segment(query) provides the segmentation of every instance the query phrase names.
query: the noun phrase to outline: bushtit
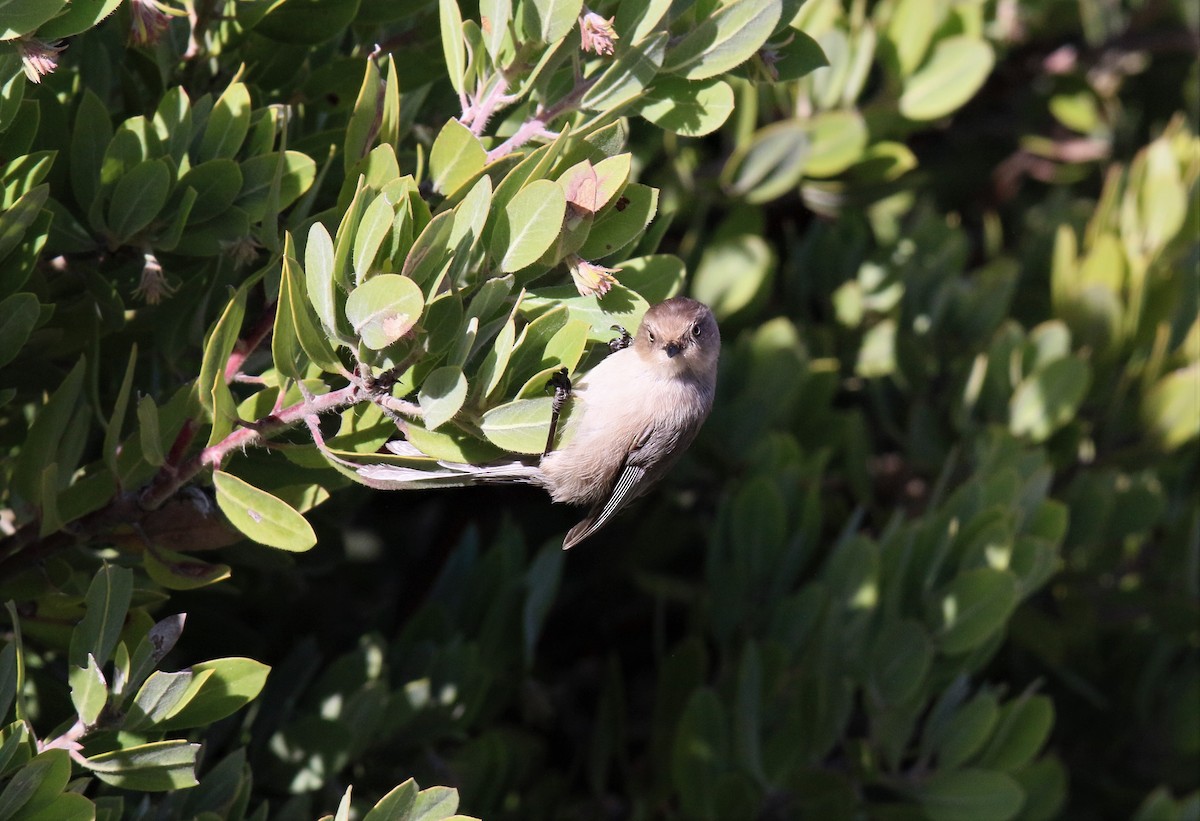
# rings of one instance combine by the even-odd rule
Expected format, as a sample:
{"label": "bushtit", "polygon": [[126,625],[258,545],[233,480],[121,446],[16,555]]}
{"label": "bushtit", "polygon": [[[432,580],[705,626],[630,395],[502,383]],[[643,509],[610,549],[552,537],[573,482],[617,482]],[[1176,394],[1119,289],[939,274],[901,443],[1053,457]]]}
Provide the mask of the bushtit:
{"label": "bushtit", "polygon": [[[441,464],[443,470],[431,472],[386,465],[363,466],[357,471],[373,485],[387,488],[515,482],[534,484],[546,488],[554,501],[589,506],[588,515],[567,533],[562,546],[566,550],[590,536],[628,503],[643,494],[659,480],[693,440],[712,408],[720,346],[719,328],[709,307],[687,297],[676,297],[652,306],[646,313],[632,342],[610,354],[574,384],[570,397],[571,411],[564,434],[567,441],[563,449],[549,450],[536,465],[525,461],[491,465]],[[392,450],[406,452],[403,443]]]}

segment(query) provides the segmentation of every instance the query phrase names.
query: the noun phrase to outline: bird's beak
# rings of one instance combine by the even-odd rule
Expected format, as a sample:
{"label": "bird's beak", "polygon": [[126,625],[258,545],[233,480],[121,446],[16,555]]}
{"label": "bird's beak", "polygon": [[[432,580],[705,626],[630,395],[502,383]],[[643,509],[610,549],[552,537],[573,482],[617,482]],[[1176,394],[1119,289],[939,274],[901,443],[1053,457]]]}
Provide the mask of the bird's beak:
{"label": "bird's beak", "polygon": [[665,347],[665,351],[669,358],[673,358],[679,354],[683,348],[676,342],[670,342]]}

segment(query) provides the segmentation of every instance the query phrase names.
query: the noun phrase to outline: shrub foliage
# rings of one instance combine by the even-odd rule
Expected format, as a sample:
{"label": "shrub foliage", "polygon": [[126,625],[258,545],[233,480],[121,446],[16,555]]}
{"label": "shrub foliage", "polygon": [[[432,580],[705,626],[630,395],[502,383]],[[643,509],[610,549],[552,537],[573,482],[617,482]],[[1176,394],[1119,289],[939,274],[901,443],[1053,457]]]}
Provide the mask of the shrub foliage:
{"label": "shrub foliage", "polygon": [[[484,818],[1196,818],[1200,811],[1200,509],[1195,490],[1200,433],[1200,156],[1196,10],[1184,2],[833,0],[426,0],[8,0],[0,8],[0,585],[8,626],[0,661],[0,819],[238,818],[443,819],[463,810]],[[533,492],[500,489],[380,492],[356,468],[382,462],[420,472],[542,450],[555,371],[586,372],[619,325],[634,329],[648,305],[686,290],[715,309],[725,343],[716,408],[695,446],[663,488],[596,540],[565,557],[557,546],[566,518]]]}

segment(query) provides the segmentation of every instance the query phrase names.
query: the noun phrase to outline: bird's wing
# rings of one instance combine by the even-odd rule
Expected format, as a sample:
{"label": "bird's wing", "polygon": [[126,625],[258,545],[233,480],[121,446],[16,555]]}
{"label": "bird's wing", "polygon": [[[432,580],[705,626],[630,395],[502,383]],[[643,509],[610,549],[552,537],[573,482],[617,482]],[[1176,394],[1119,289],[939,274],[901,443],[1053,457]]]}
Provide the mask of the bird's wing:
{"label": "bird's wing", "polygon": [[621,472],[611,494],[604,504],[593,507],[585,519],[569,531],[564,540],[563,549],[569,549],[585,539],[601,527],[631,499],[639,495],[635,490],[645,476],[646,469],[641,466],[627,463]]}

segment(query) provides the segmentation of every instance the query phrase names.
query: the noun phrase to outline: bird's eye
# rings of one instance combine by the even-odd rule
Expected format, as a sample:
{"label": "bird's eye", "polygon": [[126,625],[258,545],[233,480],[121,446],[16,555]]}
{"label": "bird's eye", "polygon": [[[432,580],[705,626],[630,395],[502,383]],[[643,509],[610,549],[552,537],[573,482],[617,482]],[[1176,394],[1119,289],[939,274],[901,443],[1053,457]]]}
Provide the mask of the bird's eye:
{"label": "bird's eye", "polygon": [[694,323],[691,330],[693,337],[698,338],[700,337],[702,332],[701,327],[699,323]]}

